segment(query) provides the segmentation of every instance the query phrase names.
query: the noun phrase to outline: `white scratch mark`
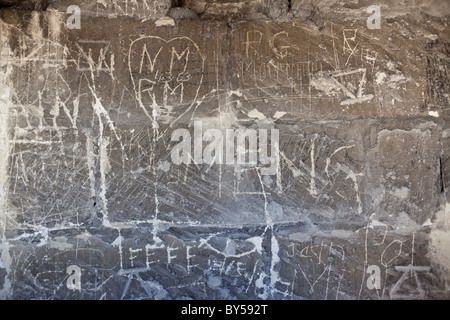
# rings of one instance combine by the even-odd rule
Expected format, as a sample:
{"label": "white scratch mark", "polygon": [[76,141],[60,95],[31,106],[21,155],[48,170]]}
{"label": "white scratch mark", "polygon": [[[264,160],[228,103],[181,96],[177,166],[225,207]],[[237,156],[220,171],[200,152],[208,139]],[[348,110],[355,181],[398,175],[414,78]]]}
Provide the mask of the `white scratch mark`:
{"label": "white scratch mark", "polygon": [[313,140],[311,150],[311,176],[310,187],[310,191],[309,191],[312,196],[317,196],[317,191],[315,181],[316,176],[315,165],[315,140]]}
{"label": "white scratch mark", "polygon": [[[8,218],[9,217],[7,204],[9,179],[8,172],[8,162],[10,150],[9,149],[8,126],[8,116],[10,108],[12,104],[11,99],[11,90],[8,84],[9,75],[12,73],[12,66],[6,63],[5,62],[0,62],[0,86],[2,93],[0,96],[0,235],[3,238]],[[4,56],[8,56],[11,52],[7,44],[7,37],[3,35],[2,23],[0,21],[0,54],[2,57],[2,61]]]}

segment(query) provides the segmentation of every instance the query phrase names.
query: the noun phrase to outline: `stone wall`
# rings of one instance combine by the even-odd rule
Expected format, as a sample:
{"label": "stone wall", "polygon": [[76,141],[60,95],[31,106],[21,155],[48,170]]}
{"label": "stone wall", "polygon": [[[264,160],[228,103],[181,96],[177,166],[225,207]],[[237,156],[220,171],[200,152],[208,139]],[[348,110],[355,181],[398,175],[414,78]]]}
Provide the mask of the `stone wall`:
{"label": "stone wall", "polygon": [[[59,1],[1,1],[0,36],[0,299],[446,299],[450,298],[450,223],[450,130],[448,1],[407,1],[395,5],[386,0],[376,3],[381,9],[381,29],[368,29],[368,1],[225,1],[180,0],[175,9],[170,1],[138,1],[116,0],[90,1],[63,0]],[[225,146],[226,130],[257,135],[257,149],[252,149],[252,139],[230,151]],[[175,163],[173,154],[180,142],[177,131],[192,138],[188,154],[183,148],[184,163]],[[223,148],[214,148],[215,161],[205,161],[212,140],[202,134],[208,131],[223,139]],[[256,153],[256,163],[237,163],[242,146]],[[74,12],[65,12],[71,4],[80,7],[80,28],[68,28]],[[269,161],[264,161],[262,149],[268,149]],[[224,160],[232,152],[233,164]],[[268,133],[267,146],[261,135]]]}

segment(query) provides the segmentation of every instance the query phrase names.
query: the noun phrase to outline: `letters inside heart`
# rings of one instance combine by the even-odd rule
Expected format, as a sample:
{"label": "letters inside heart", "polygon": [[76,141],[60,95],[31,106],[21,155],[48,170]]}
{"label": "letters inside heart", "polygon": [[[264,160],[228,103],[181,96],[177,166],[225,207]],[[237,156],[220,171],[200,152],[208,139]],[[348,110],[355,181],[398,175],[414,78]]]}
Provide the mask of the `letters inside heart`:
{"label": "letters inside heart", "polygon": [[136,96],[143,108],[150,114],[157,114],[158,120],[168,123],[182,113],[196,101],[203,79],[204,59],[196,43],[187,37],[179,37],[167,40],[154,36],[149,36],[132,41],[129,53],[129,67]]}

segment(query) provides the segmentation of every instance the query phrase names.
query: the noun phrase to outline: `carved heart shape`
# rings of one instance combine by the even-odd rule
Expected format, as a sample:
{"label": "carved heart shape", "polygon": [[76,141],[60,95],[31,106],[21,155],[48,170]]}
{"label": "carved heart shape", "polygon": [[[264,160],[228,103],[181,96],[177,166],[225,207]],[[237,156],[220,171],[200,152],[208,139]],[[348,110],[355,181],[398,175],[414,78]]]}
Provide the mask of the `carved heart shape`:
{"label": "carved heart shape", "polygon": [[167,124],[184,112],[196,102],[203,79],[204,63],[205,59],[202,55],[197,44],[187,37],[178,37],[166,40],[156,36],[148,36],[132,41],[129,52],[129,68],[137,100],[148,115],[157,115],[157,120]]}

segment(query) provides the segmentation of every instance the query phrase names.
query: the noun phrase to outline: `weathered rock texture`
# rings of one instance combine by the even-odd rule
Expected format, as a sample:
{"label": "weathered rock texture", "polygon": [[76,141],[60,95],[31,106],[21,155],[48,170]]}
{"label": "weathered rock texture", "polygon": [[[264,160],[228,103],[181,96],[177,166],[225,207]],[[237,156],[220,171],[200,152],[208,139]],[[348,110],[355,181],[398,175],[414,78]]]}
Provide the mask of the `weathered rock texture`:
{"label": "weathered rock texture", "polygon": [[[68,29],[66,8],[77,1],[39,1],[0,10],[0,298],[9,299],[449,299],[450,261],[450,130],[448,1],[403,1],[411,5],[378,1],[382,11],[381,30],[366,28],[368,1],[181,1],[182,8],[170,9],[171,1],[78,1],[81,12],[81,29]],[[275,175],[261,175],[261,163],[254,165],[201,164],[177,165],[171,161],[173,131],[184,128],[194,135],[195,121],[207,129],[279,129],[279,149]]]}

